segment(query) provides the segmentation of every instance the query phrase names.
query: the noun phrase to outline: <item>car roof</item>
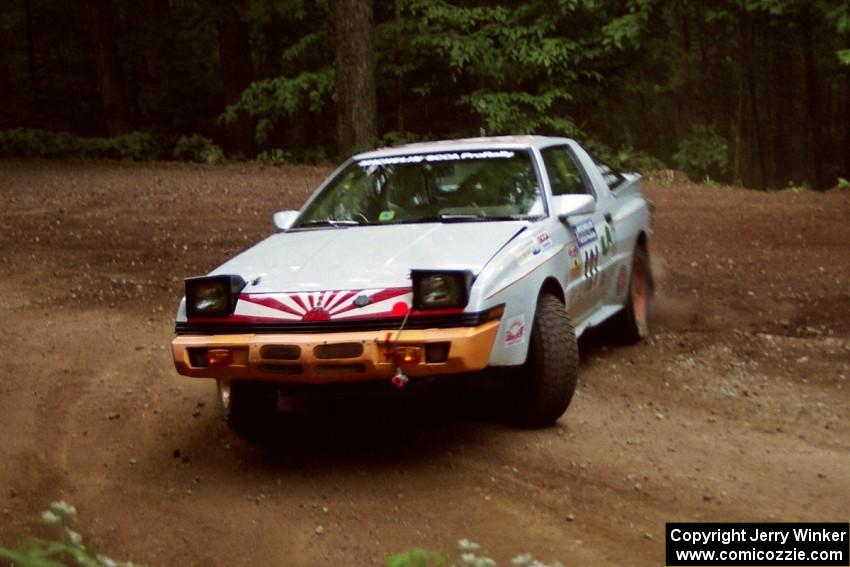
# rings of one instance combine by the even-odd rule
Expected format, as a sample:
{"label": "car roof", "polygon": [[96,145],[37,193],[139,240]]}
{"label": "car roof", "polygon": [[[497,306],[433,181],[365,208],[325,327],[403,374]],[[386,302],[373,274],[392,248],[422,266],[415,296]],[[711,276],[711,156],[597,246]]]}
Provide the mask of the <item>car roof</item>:
{"label": "car roof", "polygon": [[573,141],[567,138],[533,135],[520,135],[516,136],[502,136],[467,138],[413,143],[378,149],[354,155],[352,160],[370,159],[393,156],[437,152],[479,150],[525,150],[533,148],[541,148],[557,144],[563,144]]}

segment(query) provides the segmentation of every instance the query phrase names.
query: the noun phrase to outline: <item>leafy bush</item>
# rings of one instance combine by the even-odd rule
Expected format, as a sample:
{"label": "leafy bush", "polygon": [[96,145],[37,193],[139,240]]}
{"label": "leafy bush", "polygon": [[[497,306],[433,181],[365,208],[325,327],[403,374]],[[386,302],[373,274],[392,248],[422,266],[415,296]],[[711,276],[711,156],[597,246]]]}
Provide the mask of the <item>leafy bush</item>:
{"label": "leafy bush", "polygon": [[[439,554],[421,549],[414,549],[405,552],[393,555],[386,562],[387,567],[438,567],[446,565],[445,559]],[[458,543],[458,549],[459,559],[451,565],[474,567],[497,567],[496,561],[482,554],[480,545],[466,539],[460,539]],[[549,564],[538,561],[531,554],[527,553],[514,558],[510,563],[515,567],[564,567],[559,561]]]}
{"label": "leafy bush", "polygon": [[632,172],[634,171],[642,173],[653,171],[666,169],[665,164],[660,160],[642,151],[636,149],[628,145],[615,149],[610,147],[595,140],[584,138],[582,143],[593,155],[621,172]]}
{"label": "leafy bush", "polygon": [[256,158],[257,162],[270,165],[276,165],[276,166],[289,164],[295,161],[291,153],[279,148],[266,150],[259,153]]}
{"label": "leafy bush", "polygon": [[712,127],[703,125],[696,125],[691,132],[679,145],[678,150],[673,157],[674,162],[678,168],[684,170],[692,179],[711,178],[723,179],[728,172],[728,144],[725,138],[716,133]]}
{"label": "leafy bush", "polygon": [[111,138],[94,138],[89,140],[97,140],[94,144],[95,152],[94,157],[126,159],[138,161],[156,159],[160,154],[159,149],[152,135],[144,132],[134,132]]}
{"label": "leafy bush", "polygon": [[172,154],[175,159],[185,161],[191,161],[211,164],[224,162],[224,154],[221,148],[211,140],[199,134],[193,134],[189,136],[181,136],[175,145]]}
{"label": "leafy bush", "polygon": [[147,160],[154,159],[160,155],[158,144],[150,133],[134,132],[111,138],[79,137],[66,132],[54,132],[35,129],[18,128],[0,132],[0,155],[22,157],[67,158],[86,158]]}
{"label": "leafy bush", "polygon": [[68,566],[91,567],[140,567],[132,563],[116,561],[97,553],[83,544],[82,536],[70,527],[76,520],[76,509],[63,501],[51,503],[49,509],[43,512],[41,516],[42,522],[55,530],[55,540],[30,539],[24,542],[16,549],[7,549],[0,546],[0,560],[6,560],[18,567],[64,567]]}
{"label": "leafy bush", "polygon": [[267,142],[276,124],[289,118],[299,117],[303,113],[319,114],[335,99],[335,74],[332,67],[325,67],[316,72],[303,72],[294,77],[276,77],[251,83],[243,92],[239,101],[227,107],[218,120],[225,125],[235,122],[241,112],[247,113],[251,118],[257,121],[255,136],[257,143],[262,146]]}
{"label": "leafy bush", "polygon": [[610,162],[610,164],[621,171],[631,171],[644,172],[664,169],[665,165],[661,160],[642,151],[633,148],[628,145],[617,150]]}
{"label": "leafy bush", "polygon": [[529,93],[521,91],[509,92],[492,92],[480,90],[459,98],[459,103],[468,105],[481,117],[486,125],[487,132],[496,134],[500,133],[531,134],[541,132],[554,132],[573,137],[577,136],[579,132],[573,121],[568,117],[558,114],[557,109],[564,107],[571,99],[571,95],[563,90],[552,89],[537,93]]}

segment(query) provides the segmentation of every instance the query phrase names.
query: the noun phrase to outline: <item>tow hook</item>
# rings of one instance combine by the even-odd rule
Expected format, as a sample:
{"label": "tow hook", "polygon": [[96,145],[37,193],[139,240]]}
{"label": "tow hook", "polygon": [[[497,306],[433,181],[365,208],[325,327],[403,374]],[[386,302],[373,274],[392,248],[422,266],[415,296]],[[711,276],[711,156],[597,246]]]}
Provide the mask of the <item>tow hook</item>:
{"label": "tow hook", "polygon": [[409,381],[409,377],[403,373],[403,371],[398,367],[395,374],[391,379],[391,384],[397,389],[401,390],[407,385]]}

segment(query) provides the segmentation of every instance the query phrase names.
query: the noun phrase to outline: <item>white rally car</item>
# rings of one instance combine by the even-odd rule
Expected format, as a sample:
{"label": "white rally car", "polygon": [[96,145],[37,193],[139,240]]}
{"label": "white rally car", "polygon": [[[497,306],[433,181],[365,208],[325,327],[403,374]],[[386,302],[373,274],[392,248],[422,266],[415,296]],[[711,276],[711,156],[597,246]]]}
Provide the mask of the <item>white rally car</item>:
{"label": "white rally car", "polygon": [[358,382],[399,387],[437,375],[458,375],[499,367],[510,376],[506,410],[516,421],[532,427],[552,423],[566,411],[576,387],[578,359],[577,339],[586,329],[607,322],[623,339],[636,341],[648,335],[648,303],[653,288],[649,262],[650,207],[639,188],[638,175],[624,175],[596,160],[572,139],[521,135],[412,144],[355,155],[332,173],[299,211],[282,211],[273,216],[278,232],[204,276],[186,279],[186,294],[179,307],[172,353],[179,374],[216,379],[224,415],[236,429],[252,426],[276,411],[279,393],[298,387]]}

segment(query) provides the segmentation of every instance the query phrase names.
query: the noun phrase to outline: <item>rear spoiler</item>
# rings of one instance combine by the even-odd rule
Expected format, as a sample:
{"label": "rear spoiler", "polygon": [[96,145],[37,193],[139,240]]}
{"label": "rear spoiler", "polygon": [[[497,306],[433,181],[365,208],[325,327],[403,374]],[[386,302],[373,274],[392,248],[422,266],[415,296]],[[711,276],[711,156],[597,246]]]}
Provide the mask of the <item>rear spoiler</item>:
{"label": "rear spoiler", "polygon": [[619,197],[635,194],[640,194],[640,180],[642,176],[635,172],[631,172],[622,174],[625,180],[619,185],[611,190],[612,194]]}

